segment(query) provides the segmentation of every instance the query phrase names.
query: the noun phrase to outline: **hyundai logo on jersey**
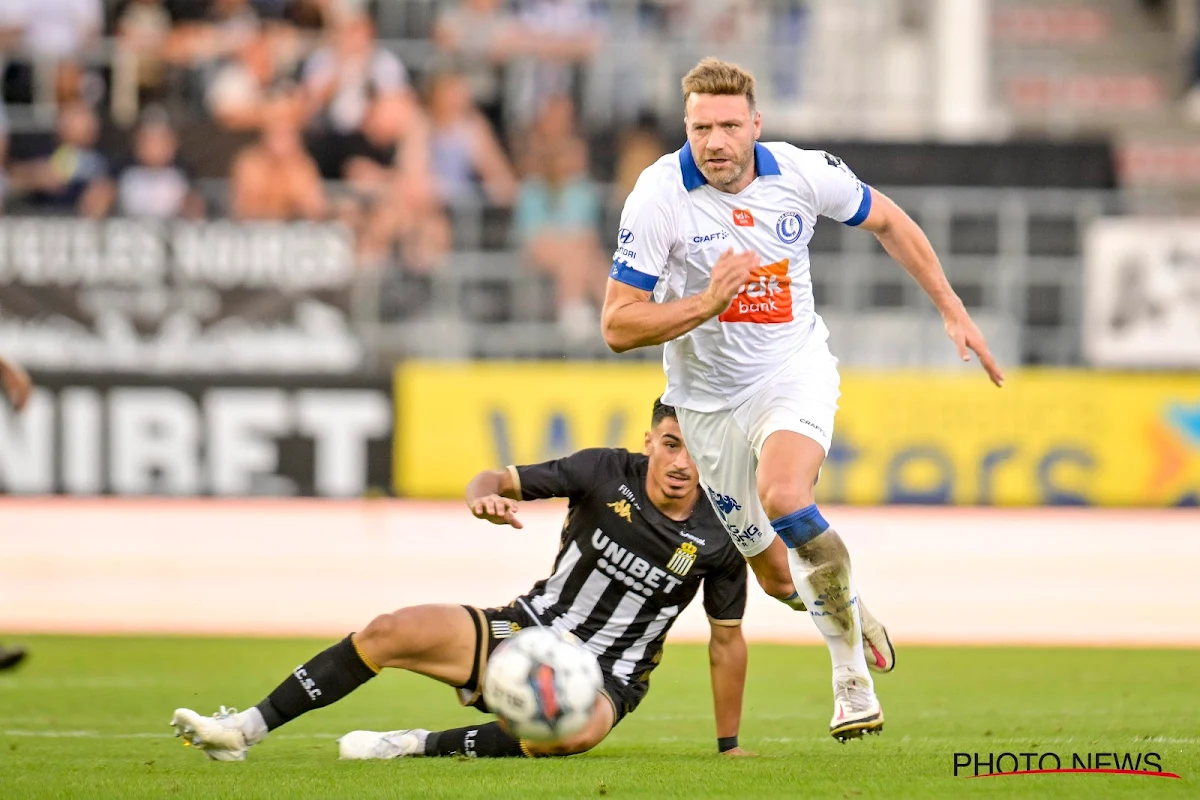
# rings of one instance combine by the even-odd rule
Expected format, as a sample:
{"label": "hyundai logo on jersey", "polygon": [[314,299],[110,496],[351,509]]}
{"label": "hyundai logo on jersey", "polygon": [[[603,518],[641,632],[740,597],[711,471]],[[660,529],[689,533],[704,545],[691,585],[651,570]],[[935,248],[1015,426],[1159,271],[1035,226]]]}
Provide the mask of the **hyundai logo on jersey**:
{"label": "hyundai logo on jersey", "polygon": [[634,239],[634,233],[627,228],[621,228],[619,231],[619,242],[622,244],[630,244]]}

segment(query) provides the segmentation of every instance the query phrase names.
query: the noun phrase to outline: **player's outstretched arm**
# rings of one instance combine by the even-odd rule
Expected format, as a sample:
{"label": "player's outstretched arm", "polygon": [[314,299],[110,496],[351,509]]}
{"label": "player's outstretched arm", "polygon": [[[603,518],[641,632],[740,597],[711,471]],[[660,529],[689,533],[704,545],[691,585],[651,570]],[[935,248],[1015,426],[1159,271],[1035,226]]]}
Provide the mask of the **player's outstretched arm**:
{"label": "player's outstretched arm", "polygon": [[27,372],[19,364],[0,356],[0,386],[16,410],[21,411],[27,403],[32,390],[32,382]]}
{"label": "player's outstretched arm", "polygon": [[1003,385],[1004,375],[991,354],[984,336],[973,321],[947,279],[937,256],[923,231],[903,210],[884,194],[872,188],[871,210],[861,227],[874,233],[890,256],[898,262],[916,281],[930,298],[942,315],[947,334],[953,340],[961,358],[965,361],[970,360],[969,350],[975,352],[991,380],[998,386]]}
{"label": "player's outstretched arm", "polygon": [[703,292],[684,298],[663,303],[650,302],[652,292],[609,278],[602,316],[602,330],[607,345],[615,352],[624,352],[636,348],[661,344],[686,334],[707,320],[724,312],[730,305],[741,286],[748,282],[751,273],[759,264],[759,256],[752,252],[735,253],[731,248],[719,258],[712,271],[709,285]]}
{"label": "player's outstretched arm", "polygon": [[738,747],[737,738],[741,719],[748,658],[746,643],[743,636],[741,625],[718,624],[714,622],[710,624],[709,656],[716,726],[720,753],[726,756],[752,755]]}
{"label": "player's outstretched arm", "polygon": [[495,524],[507,524],[519,529],[524,526],[516,516],[521,495],[511,469],[503,470],[486,470],[479,473],[469,482],[466,491],[466,499],[468,506],[475,517],[487,520]]}

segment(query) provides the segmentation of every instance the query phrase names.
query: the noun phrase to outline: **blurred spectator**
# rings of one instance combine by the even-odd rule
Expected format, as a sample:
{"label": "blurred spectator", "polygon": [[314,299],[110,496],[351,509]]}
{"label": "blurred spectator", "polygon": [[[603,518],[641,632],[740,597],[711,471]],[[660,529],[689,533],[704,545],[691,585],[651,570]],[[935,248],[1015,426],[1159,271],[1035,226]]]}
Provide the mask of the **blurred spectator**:
{"label": "blurred spectator", "polygon": [[531,71],[519,90],[517,121],[532,119],[534,111],[541,108],[547,98],[559,95],[573,96],[576,90],[575,67],[595,57],[602,40],[600,20],[592,14],[587,0],[525,0],[519,18],[532,45],[530,54],[536,56]]}
{"label": "blurred spectator", "polygon": [[513,143],[521,173],[526,174],[537,171],[544,153],[577,136],[575,106],[571,99],[566,95],[556,95],[546,99],[538,115],[531,126]]}
{"label": "blurred spectator", "polygon": [[117,172],[114,191],[115,211],[124,216],[166,219],[181,217],[198,218],[204,215],[204,201],[193,188],[189,174],[178,161],[178,142],[176,134],[165,114],[152,110],[145,114],[135,134],[133,160]]}
{"label": "blurred spectator", "polygon": [[4,103],[0,100],[0,213],[3,212],[8,186],[7,168],[8,142],[8,122]]}
{"label": "blurred spectator", "polygon": [[46,213],[64,213],[77,212],[90,217],[102,216],[107,209],[108,185],[108,162],[96,148],[99,126],[95,114],[80,101],[63,105],[59,110],[56,138],[44,157],[16,164],[11,168],[12,186],[26,193],[29,204]]}
{"label": "blurred spectator", "polygon": [[175,26],[168,40],[166,51],[167,58],[174,63],[192,66],[205,66],[224,58],[236,56],[248,42],[260,31],[261,23],[258,15],[248,0],[212,0],[204,19],[184,22]]}
{"label": "blurred spectator", "polygon": [[528,38],[516,17],[505,8],[500,0],[462,0],[440,13],[435,23],[433,38],[436,45],[449,59],[451,63],[467,80],[476,104],[497,129],[502,129],[501,92],[502,84],[501,65],[529,48]]}
{"label": "blurred spectator", "polygon": [[79,60],[89,46],[98,42],[103,22],[102,0],[0,0],[0,27],[18,35],[17,45],[32,62],[22,60],[15,63],[13,81],[17,98],[27,101],[34,101],[34,69],[49,68],[54,79],[55,97],[58,102],[71,102],[83,99],[96,102],[101,88],[94,76],[88,81],[89,75]]}
{"label": "blurred spectator", "polygon": [[259,127],[263,108],[263,101],[276,76],[276,69],[269,39],[265,32],[256,31],[244,39],[235,57],[227,61],[216,70],[206,90],[206,100],[211,116],[223,126],[232,130],[245,130]]}
{"label": "blurred spectator", "polygon": [[397,57],[376,42],[372,20],[362,14],[340,19],[332,43],[316,51],[305,63],[303,69],[304,95],[308,114],[314,117],[319,134],[311,142],[323,176],[330,178],[344,178],[348,162],[356,156],[367,157],[380,162],[380,153],[387,153],[389,161],[394,146],[404,135],[404,128],[418,112],[408,81],[407,71]]}
{"label": "blurred spectator", "polygon": [[559,321],[565,336],[575,342],[591,339],[598,329],[598,308],[602,300],[607,273],[597,234],[601,219],[600,190],[588,176],[586,147],[581,140],[573,137],[544,152],[541,162],[544,166],[540,173],[527,178],[521,185],[515,209],[514,234],[530,266],[551,276],[555,282]]}
{"label": "blurred spectator", "polygon": [[263,109],[260,141],[241,150],[232,167],[230,191],[233,217],[240,220],[319,220],[328,217],[329,205],[315,163],[305,150],[300,132],[301,114],[298,101],[294,92],[278,91],[267,99]]}
{"label": "blurred spectator", "polygon": [[136,76],[140,103],[163,99],[165,90],[166,69],[164,53],[172,25],[170,13],[164,6],[162,0],[131,0],[122,13],[117,23],[117,36],[121,51],[137,58]]}
{"label": "blurred spectator", "polygon": [[[1189,84],[1190,88],[1185,98],[1184,112],[1187,118],[1192,124],[1200,125],[1200,23],[1195,32],[1195,39],[1191,56],[1192,61],[1189,72]],[[1200,0],[1197,0],[1195,16],[1200,19]]]}
{"label": "blurred spectator", "polygon": [[475,107],[467,80],[459,73],[444,72],[433,76],[429,94],[430,138],[431,164],[441,201],[451,205],[479,199],[477,179],[481,182],[488,200],[495,206],[511,206],[516,192],[516,180],[510,163],[489,123]]}
{"label": "blurred spectator", "polygon": [[623,136],[618,151],[617,162],[610,201],[616,209],[623,205],[643,170],[655,163],[666,151],[658,131],[658,127],[647,120]]}
{"label": "blurred spectator", "polygon": [[333,4],[331,0],[294,0],[285,7],[283,17],[285,21],[302,31],[319,31],[329,26],[332,12],[331,8]]}
{"label": "blurred spectator", "polygon": [[318,49],[304,64],[303,81],[310,112],[318,116],[321,126],[340,134],[350,134],[360,130],[373,103],[396,98],[408,91],[408,76],[405,67],[396,56],[378,44],[374,37],[374,25],[366,15],[353,15],[339,21],[333,37],[333,43]]}

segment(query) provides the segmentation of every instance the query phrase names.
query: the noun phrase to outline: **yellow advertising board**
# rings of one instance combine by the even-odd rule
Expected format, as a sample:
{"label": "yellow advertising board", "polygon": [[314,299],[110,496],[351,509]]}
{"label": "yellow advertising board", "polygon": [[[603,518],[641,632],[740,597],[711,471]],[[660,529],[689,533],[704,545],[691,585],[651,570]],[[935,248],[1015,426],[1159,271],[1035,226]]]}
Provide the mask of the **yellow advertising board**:
{"label": "yellow advertising board", "polygon": [[617,446],[640,450],[650,420],[653,403],[666,386],[661,364],[590,364],[517,362],[445,363],[408,363],[398,368],[395,379],[397,411],[394,473],[398,494],[415,497],[461,497],[469,479],[480,470],[548,460],[588,446]]}
{"label": "yellow advertising board", "polygon": [[[822,502],[1029,505],[1200,505],[1200,375],[1122,374],[1059,370],[1028,370],[1011,373],[1003,390],[992,387],[981,372],[845,372],[832,447],[817,492]],[[660,365],[496,363],[478,364],[417,364],[402,365],[397,372],[396,476],[398,493],[420,497],[460,496],[467,481],[480,469],[545,460],[589,445],[640,448],[652,402],[664,385]]]}

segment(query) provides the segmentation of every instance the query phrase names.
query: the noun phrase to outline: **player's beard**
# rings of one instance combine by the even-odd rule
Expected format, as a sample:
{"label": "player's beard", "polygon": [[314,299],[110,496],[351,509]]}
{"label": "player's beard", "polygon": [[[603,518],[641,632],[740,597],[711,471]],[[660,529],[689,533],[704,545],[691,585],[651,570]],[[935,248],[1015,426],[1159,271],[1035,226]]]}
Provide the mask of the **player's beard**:
{"label": "player's beard", "polygon": [[708,163],[707,157],[701,167],[701,171],[708,183],[719,189],[723,190],[741,180],[749,166],[753,153],[753,145],[743,153],[737,155],[731,151],[727,154],[723,152],[720,157],[726,157],[729,163],[717,169]]}

